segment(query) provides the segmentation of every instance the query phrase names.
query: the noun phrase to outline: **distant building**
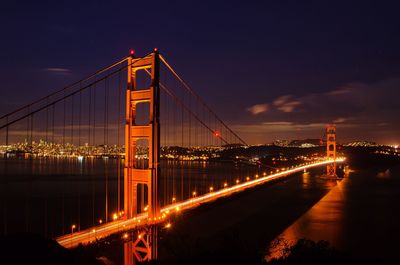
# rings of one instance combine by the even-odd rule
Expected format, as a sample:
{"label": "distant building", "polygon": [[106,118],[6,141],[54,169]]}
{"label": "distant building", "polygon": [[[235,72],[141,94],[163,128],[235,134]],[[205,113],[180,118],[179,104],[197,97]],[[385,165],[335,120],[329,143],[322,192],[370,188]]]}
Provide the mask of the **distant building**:
{"label": "distant building", "polygon": [[322,139],[305,139],[303,140],[294,140],[289,143],[289,146],[292,147],[298,147],[307,148],[320,146],[324,143],[320,140]]}
{"label": "distant building", "polygon": [[375,142],[363,141],[357,141],[349,143],[348,143],[343,146],[359,147],[374,147],[378,146]]}
{"label": "distant building", "polygon": [[286,147],[289,145],[289,141],[287,140],[275,140],[273,143],[275,146]]}

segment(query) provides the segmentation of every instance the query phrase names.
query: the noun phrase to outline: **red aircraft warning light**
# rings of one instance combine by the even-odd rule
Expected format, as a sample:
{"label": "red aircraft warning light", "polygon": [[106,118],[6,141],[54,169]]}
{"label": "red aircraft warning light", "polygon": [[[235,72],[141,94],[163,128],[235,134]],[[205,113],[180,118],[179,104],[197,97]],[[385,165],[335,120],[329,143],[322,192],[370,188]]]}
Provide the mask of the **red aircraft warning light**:
{"label": "red aircraft warning light", "polygon": [[214,131],[214,133],[213,133],[215,137],[220,137],[221,136],[219,131]]}

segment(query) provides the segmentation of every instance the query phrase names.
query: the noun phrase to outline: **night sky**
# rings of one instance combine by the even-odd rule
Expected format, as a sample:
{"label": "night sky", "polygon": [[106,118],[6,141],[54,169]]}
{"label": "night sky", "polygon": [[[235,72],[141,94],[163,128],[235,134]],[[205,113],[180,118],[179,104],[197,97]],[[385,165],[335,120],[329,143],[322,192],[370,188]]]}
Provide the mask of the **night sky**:
{"label": "night sky", "polygon": [[337,124],[339,141],[367,140],[390,144],[400,144],[400,17],[400,7],[393,1],[320,1],[162,1],[69,1],[11,1],[3,2],[0,9],[0,27],[1,31],[0,52],[0,113],[3,114],[51,92],[125,56],[132,47],[138,55],[144,55],[156,47],[219,115],[224,120],[249,143],[267,143],[276,139],[321,138],[325,124],[333,122]]}

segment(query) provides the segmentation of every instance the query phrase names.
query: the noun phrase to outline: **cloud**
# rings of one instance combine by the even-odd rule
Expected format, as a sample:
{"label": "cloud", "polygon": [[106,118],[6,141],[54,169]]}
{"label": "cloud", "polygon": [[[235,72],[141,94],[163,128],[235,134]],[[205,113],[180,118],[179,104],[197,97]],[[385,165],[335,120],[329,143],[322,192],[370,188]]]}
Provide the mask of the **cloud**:
{"label": "cloud", "polygon": [[256,115],[267,112],[269,108],[269,105],[267,104],[257,104],[252,106],[248,108],[247,107],[247,111],[254,115]]}
{"label": "cloud", "polygon": [[343,86],[345,87],[340,87],[333,90],[325,94],[333,96],[340,95],[344,95],[352,92],[352,87],[348,86]]}
{"label": "cloud", "polygon": [[274,99],[273,105],[279,110],[286,113],[290,113],[294,111],[297,106],[301,105],[301,102],[298,100],[294,100],[292,96],[290,95],[286,95],[280,97],[275,100]]}
{"label": "cloud", "polygon": [[66,68],[56,68],[52,67],[54,68],[45,68],[44,70],[48,72],[58,73],[67,74],[71,72],[71,70]]}
{"label": "cloud", "polygon": [[[400,123],[398,122],[400,115],[400,78],[392,78],[371,83],[351,82],[343,84],[334,89],[319,93],[307,93],[301,96],[287,95],[282,95],[269,102],[268,117],[247,118],[245,124],[237,125],[237,130],[249,137],[251,141],[258,142],[286,137],[290,139],[305,137],[318,136],[327,123],[336,123],[340,133],[340,141],[369,140],[382,143],[399,142]],[[250,137],[254,133],[254,140]],[[267,118],[262,120],[259,118]]]}
{"label": "cloud", "polygon": [[340,117],[341,118],[338,118],[334,120],[333,119],[333,123],[337,124],[338,123],[343,123],[347,121],[348,119]]}

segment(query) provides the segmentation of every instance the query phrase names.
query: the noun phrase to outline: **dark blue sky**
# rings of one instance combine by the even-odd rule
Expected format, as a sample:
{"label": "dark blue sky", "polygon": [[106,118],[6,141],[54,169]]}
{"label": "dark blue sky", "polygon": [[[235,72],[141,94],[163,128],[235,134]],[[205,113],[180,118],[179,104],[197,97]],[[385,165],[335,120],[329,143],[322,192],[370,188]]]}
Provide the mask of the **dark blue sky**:
{"label": "dark blue sky", "polygon": [[[69,1],[10,1],[3,3],[0,12],[1,39],[0,44],[0,112],[4,113],[48,93],[122,57],[133,47],[140,56],[157,47],[216,112],[250,143],[263,143],[279,138],[290,138],[321,137],[324,124],[335,121],[338,125],[339,135],[343,141],[362,139],[388,143],[400,143],[400,103],[400,31],[399,6],[392,1],[161,1]],[[61,68],[67,71],[62,73],[44,69]]]}

